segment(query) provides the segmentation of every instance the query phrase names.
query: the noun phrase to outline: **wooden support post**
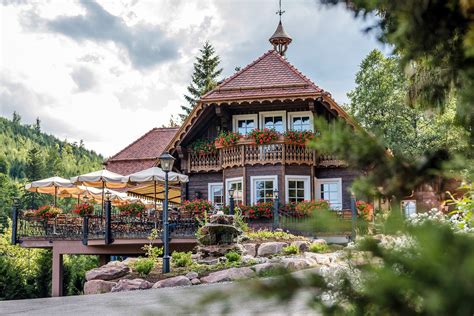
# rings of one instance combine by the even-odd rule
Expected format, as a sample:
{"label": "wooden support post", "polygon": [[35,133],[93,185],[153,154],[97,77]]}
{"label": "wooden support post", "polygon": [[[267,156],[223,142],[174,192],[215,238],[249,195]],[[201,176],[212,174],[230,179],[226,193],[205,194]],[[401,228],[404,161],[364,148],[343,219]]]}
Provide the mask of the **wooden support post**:
{"label": "wooden support post", "polygon": [[52,296],[54,297],[58,297],[63,295],[63,254],[62,254],[57,251],[56,252],[53,246],[52,278]]}
{"label": "wooden support post", "polygon": [[111,226],[111,219],[112,221],[111,214],[111,202],[110,200],[106,200],[105,203],[105,244],[110,244],[113,242]]}

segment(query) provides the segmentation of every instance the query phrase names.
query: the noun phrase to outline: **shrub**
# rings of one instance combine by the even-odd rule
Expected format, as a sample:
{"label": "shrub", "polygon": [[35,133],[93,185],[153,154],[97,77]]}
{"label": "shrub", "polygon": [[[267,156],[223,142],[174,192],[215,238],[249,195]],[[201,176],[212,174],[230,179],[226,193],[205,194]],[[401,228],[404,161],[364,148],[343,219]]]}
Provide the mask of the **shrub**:
{"label": "shrub", "polygon": [[328,245],[327,244],[319,243],[312,243],[309,248],[309,251],[315,253],[324,253],[328,251],[329,249]]}
{"label": "shrub", "polygon": [[36,212],[36,216],[40,217],[42,219],[46,219],[55,218],[57,215],[62,214],[62,210],[60,208],[51,206],[49,205],[45,205],[43,206],[42,206],[35,211]]}
{"label": "shrub", "polygon": [[301,236],[297,236],[286,232],[280,231],[258,230],[260,231],[250,232],[246,234],[249,239],[252,240],[259,240],[263,241],[270,240],[283,240],[287,241],[298,240],[304,240],[305,238]]}
{"label": "shrub", "polygon": [[270,202],[260,202],[253,205],[248,206],[242,205],[240,207],[242,212],[244,216],[250,219],[260,219],[264,218],[269,219],[273,217],[273,202],[269,201]]}
{"label": "shrub", "polygon": [[231,251],[225,254],[226,259],[227,257],[228,262],[240,262],[241,258],[241,255],[238,253],[234,251]]}
{"label": "shrub", "polygon": [[145,211],[145,207],[142,203],[136,202],[134,203],[128,203],[118,206],[121,215],[124,216],[133,216],[138,217],[142,216],[143,212]]}
{"label": "shrub", "polygon": [[356,205],[358,216],[363,219],[367,221],[371,221],[373,218],[373,207],[371,204],[364,201],[359,201],[356,201]]}
{"label": "shrub", "polygon": [[283,253],[287,255],[296,254],[300,253],[299,252],[299,248],[295,245],[290,245],[283,248],[282,249]]}
{"label": "shrub", "polygon": [[77,204],[72,212],[76,213],[77,214],[82,217],[88,217],[92,215],[94,211],[94,206],[91,204],[87,203],[83,203],[81,204]]}
{"label": "shrub", "polygon": [[176,251],[172,253],[172,262],[174,266],[179,267],[186,267],[192,265],[193,262],[191,257],[193,253],[189,252],[176,252]]}
{"label": "shrub", "polygon": [[151,258],[139,258],[133,265],[133,270],[139,273],[140,276],[143,277],[147,276],[155,266],[155,261]]}
{"label": "shrub", "polygon": [[149,243],[144,245],[141,249],[145,251],[146,256],[156,262],[158,261],[159,257],[161,257],[163,253],[163,247],[157,247],[153,245],[153,243],[158,237],[158,233],[157,229],[152,229],[151,233],[150,234],[147,238],[149,241]]}

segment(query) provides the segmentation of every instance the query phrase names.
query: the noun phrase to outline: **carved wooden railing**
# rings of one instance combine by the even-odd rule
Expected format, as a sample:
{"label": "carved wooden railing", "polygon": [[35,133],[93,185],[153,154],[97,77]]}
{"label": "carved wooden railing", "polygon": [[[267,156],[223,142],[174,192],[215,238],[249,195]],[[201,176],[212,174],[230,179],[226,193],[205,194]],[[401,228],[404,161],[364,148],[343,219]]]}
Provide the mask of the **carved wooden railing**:
{"label": "carved wooden railing", "polygon": [[279,163],[286,164],[297,164],[310,165],[324,167],[344,166],[344,161],[330,155],[317,156],[314,150],[303,145],[298,145],[285,143],[282,138],[270,144],[257,145],[251,141],[245,139],[240,141],[234,146],[219,148],[216,153],[200,154],[190,153],[188,160],[188,170],[191,172],[200,172],[217,171],[221,169],[236,167],[247,165],[266,164],[275,164]]}

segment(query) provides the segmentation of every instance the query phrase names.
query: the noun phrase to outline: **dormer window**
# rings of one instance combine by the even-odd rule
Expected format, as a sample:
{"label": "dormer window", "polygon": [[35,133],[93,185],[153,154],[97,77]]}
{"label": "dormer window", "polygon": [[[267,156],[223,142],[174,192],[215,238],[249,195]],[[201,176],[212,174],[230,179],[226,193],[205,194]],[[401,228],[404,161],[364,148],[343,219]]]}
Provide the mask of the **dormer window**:
{"label": "dormer window", "polygon": [[234,132],[238,132],[243,135],[246,135],[252,131],[252,130],[257,128],[257,114],[247,114],[243,115],[234,115],[233,118],[233,130]]}

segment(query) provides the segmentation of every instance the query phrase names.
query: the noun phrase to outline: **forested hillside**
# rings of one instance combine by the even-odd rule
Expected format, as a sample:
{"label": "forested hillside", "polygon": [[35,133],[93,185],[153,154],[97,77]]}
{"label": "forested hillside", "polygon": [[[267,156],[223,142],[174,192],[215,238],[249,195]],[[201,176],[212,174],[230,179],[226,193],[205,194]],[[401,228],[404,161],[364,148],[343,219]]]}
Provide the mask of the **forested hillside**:
{"label": "forested hillside", "polygon": [[42,132],[39,118],[34,125],[22,124],[20,115],[14,112],[12,120],[0,116],[0,218],[10,213],[12,197],[20,197],[24,207],[36,207],[39,202],[45,202],[37,198],[36,201],[24,193],[22,189],[25,183],[36,180],[57,175],[67,178],[79,174],[99,169],[104,158],[93,151],[84,148],[82,141],[78,144],[60,140],[56,137]]}

